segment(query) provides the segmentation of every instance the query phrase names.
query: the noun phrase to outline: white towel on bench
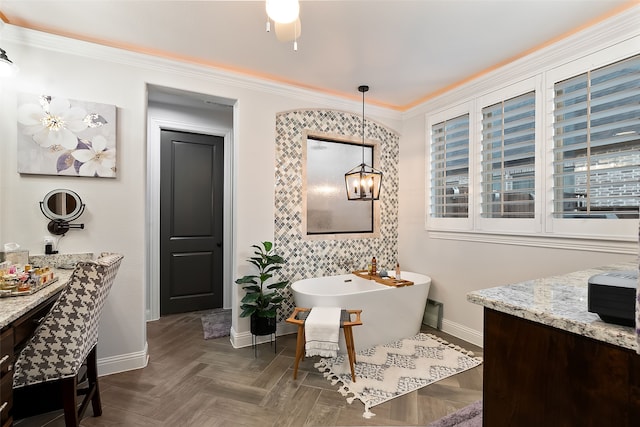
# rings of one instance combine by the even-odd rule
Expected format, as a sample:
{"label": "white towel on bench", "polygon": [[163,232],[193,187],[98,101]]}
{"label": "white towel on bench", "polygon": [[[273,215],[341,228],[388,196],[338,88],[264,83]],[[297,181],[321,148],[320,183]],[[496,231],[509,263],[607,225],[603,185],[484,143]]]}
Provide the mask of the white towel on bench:
{"label": "white towel on bench", "polygon": [[337,357],[340,323],[341,308],[337,307],[313,307],[305,321],[305,344],[306,356],[319,356],[333,358]]}

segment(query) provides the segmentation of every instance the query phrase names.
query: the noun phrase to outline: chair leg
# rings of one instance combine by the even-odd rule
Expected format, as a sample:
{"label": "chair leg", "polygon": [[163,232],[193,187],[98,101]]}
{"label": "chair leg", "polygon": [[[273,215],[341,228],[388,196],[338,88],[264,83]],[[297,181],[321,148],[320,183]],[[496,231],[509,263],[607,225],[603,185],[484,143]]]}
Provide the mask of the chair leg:
{"label": "chair leg", "polygon": [[306,343],[306,338],[304,326],[302,326],[302,341],[300,346],[301,352],[301,360],[305,360],[306,354],[306,347],[305,349]]}
{"label": "chair leg", "polygon": [[294,380],[297,379],[297,373],[300,360],[303,357],[304,353],[305,340],[304,333],[304,326],[299,324],[298,328],[296,348],[296,353],[294,365],[294,371],[293,376]]}
{"label": "chair leg", "polygon": [[79,427],[79,419],[77,409],[77,380],[76,376],[71,378],[66,378],[61,380],[62,386],[63,405],[65,418],[65,427]]}
{"label": "chair leg", "polygon": [[356,382],[355,371],[354,367],[355,359],[355,352],[352,331],[351,326],[344,326],[343,331],[345,336],[345,340],[347,348],[347,352],[349,360],[350,367],[352,379],[353,382]]}
{"label": "chair leg", "polygon": [[348,327],[349,335],[349,339],[351,354],[351,358],[354,364],[357,362],[356,357],[355,345],[354,344],[353,331],[352,327]]}
{"label": "chair leg", "polygon": [[100,396],[98,379],[97,368],[97,351],[95,346],[88,355],[87,360],[87,376],[89,387],[90,393],[92,393],[91,399],[93,412],[93,417],[101,416],[102,414],[101,400]]}
{"label": "chair leg", "polygon": [[102,415],[101,403],[98,385],[96,347],[87,355],[86,367],[87,365],[87,377],[88,387],[79,392],[85,395],[79,409],[78,406],[78,377],[68,378],[62,380],[62,387],[63,403],[65,418],[65,427],[79,427],[79,423],[87,407],[90,399],[92,404],[93,412],[96,417]]}

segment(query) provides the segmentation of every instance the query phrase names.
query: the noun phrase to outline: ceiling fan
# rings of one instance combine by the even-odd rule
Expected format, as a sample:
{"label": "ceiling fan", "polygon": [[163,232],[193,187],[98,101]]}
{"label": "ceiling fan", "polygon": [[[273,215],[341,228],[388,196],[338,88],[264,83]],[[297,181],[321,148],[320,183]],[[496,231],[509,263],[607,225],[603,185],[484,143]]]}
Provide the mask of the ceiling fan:
{"label": "ceiling fan", "polygon": [[266,12],[268,17],[265,31],[270,32],[271,28],[271,20],[274,21],[275,34],[279,41],[283,42],[294,41],[294,50],[297,50],[297,39],[301,33],[301,23],[299,15],[300,6],[298,0],[266,0],[265,4]]}

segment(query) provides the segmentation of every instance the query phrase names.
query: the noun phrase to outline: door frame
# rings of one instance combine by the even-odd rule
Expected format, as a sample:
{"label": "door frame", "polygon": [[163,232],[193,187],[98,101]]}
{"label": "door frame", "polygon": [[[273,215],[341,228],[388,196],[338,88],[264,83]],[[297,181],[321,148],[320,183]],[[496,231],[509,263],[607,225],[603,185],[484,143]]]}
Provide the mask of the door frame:
{"label": "door frame", "polygon": [[224,137],[224,175],[223,230],[223,308],[232,308],[232,291],[231,274],[234,263],[233,238],[233,194],[232,187],[233,143],[232,130],[206,126],[185,122],[149,117],[147,129],[147,193],[146,197],[147,227],[146,263],[147,277],[146,321],[156,320],[160,318],[160,170],[160,150],[161,130],[168,130]]}

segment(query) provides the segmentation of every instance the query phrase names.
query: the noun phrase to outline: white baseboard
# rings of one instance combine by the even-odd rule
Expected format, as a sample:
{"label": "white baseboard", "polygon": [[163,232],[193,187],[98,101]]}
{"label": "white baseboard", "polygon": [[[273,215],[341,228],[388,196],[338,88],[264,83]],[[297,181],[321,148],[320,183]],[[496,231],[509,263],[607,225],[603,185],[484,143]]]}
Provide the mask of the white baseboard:
{"label": "white baseboard", "polygon": [[483,332],[475,330],[463,325],[450,321],[446,319],[442,319],[442,331],[480,347],[483,347]]}
{"label": "white baseboard", "polygon": [[[230,340],[233,347],[238,348],[247,347],[252,345],[252,335],[249,331],[241,332],[236,332],[232,326],[230,334]],[[277,323],[276,336],[279,336],[297,333],[297,326],[283,322]],[[268,335],[263,336],[257,336],[257,344],[270,342],[271,337]]]}
{"label": "white baseboard", "polygon": [[100,376],[108,375],[133,370],[143,368],[147,366],[149,356],[148,353],[148,344],[145,344],[145,347],[143,351],[132,353],[119,355],[110,357],[100,358],[97,360],[98,374]]}

